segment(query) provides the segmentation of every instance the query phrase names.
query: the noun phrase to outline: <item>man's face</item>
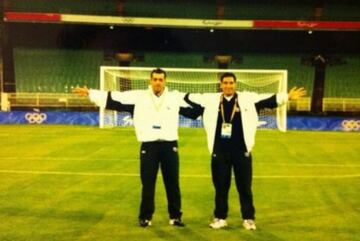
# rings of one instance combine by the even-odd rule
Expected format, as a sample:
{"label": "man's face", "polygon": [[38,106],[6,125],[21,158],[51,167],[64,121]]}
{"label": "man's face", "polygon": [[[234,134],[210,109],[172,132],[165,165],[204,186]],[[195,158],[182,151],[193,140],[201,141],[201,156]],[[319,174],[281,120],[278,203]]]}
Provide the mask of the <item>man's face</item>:
{"label": "man's face", "polygon": [[229,76],[231,77],[227,77],[223,78],[223,79],[220,84],[220,89],[221,87],[222,93],[226,96],[230,96],[234,94],[236,90],[236,83],[233,77]]}
{"label": "man's face", "polygon": [[161,93],[165,86],[166,79],[165,78],[165,74],[161,73],[153,73],[151,77],[150,83],[151,87],[155,94],[160,93]]}

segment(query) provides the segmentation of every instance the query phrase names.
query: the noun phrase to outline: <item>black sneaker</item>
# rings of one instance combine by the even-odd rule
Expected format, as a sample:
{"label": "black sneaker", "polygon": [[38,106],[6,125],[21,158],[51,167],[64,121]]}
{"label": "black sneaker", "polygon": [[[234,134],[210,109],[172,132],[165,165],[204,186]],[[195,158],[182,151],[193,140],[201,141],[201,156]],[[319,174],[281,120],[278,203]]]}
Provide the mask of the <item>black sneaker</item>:
{"label": "black sneaker", "polygon": [[152,222],[151,224],[151,220],[141,219],[139,219],[139,225],[142,227],[146,227],[151,226]]}
{"label": "black sneaker", "polygon": [[185,225],[181,220],[180,218],[176,218],[174,219],[170,219],[169,224],[173,226],[184,227]]}

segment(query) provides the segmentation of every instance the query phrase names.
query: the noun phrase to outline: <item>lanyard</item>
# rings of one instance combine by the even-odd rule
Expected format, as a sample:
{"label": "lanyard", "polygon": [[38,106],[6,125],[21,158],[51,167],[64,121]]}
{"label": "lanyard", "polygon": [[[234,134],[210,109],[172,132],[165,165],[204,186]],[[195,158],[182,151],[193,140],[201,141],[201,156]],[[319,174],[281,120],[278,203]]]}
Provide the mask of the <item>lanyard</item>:
{"label": "lanyard", "polygon": [[[224,95],[221,95],[221,99],[220,106],[221,110],[222,122],[225,123],[224,108],[223,103]],[[235,115],[236,110],[237,98],[236,96],[234,103],[232,112],[229,123],[231,123]]]}

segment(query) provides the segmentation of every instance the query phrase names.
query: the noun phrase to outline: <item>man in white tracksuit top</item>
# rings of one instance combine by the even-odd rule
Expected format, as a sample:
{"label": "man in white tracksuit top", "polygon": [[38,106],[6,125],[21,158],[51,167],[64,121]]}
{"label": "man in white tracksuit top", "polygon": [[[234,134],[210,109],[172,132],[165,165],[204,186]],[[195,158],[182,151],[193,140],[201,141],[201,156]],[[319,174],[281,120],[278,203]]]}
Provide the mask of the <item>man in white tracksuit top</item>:
{"label": "man in white tracksuit top", "polygon": [[258,124],[258,110],[265,108],[273,108],[286,103],[288,99],[296,99],[306,94],[303,88],[298,89],[294,88],[288,94],[284,93],[272,94],[259,94],[251,92],[236,92],[236,76],[232,73],[226,73],[221,76],[220,83],[222,93],[190,94],[189,99],[203,107],[203,122],[207,137],[208,148],[211,155],[211,159],[212,177],[216,192],[215,197],[214,221],[209,226],[216,229],[228,226],[226,221],[228,209],[228,192],[230,187],[232,167],[234,170],[236,185],[240,199],[241,212],[243,220],[243,226],[250,231],[256,229],[255,222],[255,210],[253,202],[251,186],[252,180],[252,161],[251,152],[255,143],[255,136]]}
{"label": "man in white tracksuit top", "polygon": [[87,88],[76,88],[73,92],[83,96],[87,96],[97,105],[106,108],[112,105],[133,106],[134,115],[133,117],[135,130],[138,141],[142,143],[140,153],[140,173],[142,185],[142,192],[139,217],[139,222],[140,226],[145,227],[150,226],[155,207],[154,200],[156,180],[157,174],[160,166],[164,182],[168,203],[168,210],[170,219],[169,223],[174,226],[184,226],[181,218],[182,214],[181,209],[181,197],[179,185],[179,165],[178,146],[177,142],[178,138],[178,131],[179,113],[180,107],[187,107],[188,105],[185,101],[185,94],[177,91],[170,91],[165,87],[166,73],[161,69],[156,69],[151,72],[150,85],[147,90],[138,90],[121,92],[115,91],[88,90]]}

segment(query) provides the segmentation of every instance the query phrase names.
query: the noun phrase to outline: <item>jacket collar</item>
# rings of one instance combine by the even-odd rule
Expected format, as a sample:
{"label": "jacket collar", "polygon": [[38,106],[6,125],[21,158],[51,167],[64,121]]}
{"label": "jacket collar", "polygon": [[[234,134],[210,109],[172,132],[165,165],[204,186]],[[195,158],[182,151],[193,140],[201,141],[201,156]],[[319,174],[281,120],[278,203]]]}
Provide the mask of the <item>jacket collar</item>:
{"label": "jacket collar", "polygon": [[148,88],[149,93],[153,96],[156,97],[161,97],[165,95],[168,91],[168,87],[167,89],[166,85],[161,95],[159,96],[155,95],[151,87],[151,85],[149,85]]}

